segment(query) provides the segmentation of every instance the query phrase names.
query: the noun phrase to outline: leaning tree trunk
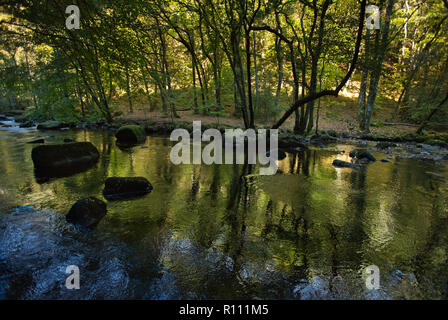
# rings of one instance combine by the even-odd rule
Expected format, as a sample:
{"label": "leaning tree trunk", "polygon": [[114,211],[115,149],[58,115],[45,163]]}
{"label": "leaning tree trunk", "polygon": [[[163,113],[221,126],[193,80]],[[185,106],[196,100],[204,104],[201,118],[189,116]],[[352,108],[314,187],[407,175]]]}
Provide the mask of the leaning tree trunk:
{"label": "leaning tree trunk", "polygon": [[417,130],[416,132],[417,134],[421,134],[423,130],[434,115],[438,110],[440,110],[443,105],[448,102],[448,91],[445,97],[431,112],[426,119],[425,119]]}

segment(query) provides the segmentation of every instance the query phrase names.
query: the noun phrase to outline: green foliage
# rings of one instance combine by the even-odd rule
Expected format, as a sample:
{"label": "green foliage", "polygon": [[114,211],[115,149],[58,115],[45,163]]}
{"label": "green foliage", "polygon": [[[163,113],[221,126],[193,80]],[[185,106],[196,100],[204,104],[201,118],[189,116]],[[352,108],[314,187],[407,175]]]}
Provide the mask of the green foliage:
{"label": "green foliage", "polygon": [[[216,117],[218,123],[223,116],[251,117],[249,98],[251,92],[255,120],[266,122],[277,120],[293,101],[293,89],[306,96],[314,90],[334,89],[345,76],[353,55],[357,29],[358,1],[330,1],[327,12],[323,0],[314,3],[299,1],[181,1],[97,0],[79,2],[80,11],[89,13],[82,16],[81,30],[67,30],[60,0],[26,1],[20,6],[7,2],[3,7],[5,14],[0,16],[2,32],[0,39],[0,107],[33,110],[33,117],[40,120],[53,119],[71,123],[111,121],[129,111],[162,111],[169,119],[174,110],[194,110]],[[350,94],[357,89],[364,66],[370,74],[377,70],[381,71],[377,97],[373,107],[375,118],[386,112],[390,101],[396,100],[407,81],[411,84],[401,108],[403,119],[419,123],[428,117],[448,86],[447,25],[439,23],[446,14],[444,4],[430,1],[418,5],[411,1],[405,11],[400,1],[393,1],[389,39],[384,47],[374,48],[375,39],[363,39],[357,68],[350,82],[343,88]],[[337,121],[342,119],[341,107],[348,108],[345,100],[322,98],[328,120]],[[442,128],[448,124],[448,112],[442,108],[428,123]],[[312,127],[307,121],[317,111],[311,102],[308,106],[312,112],[303,114],[306,125]],[[384,53],[384,59],[377,65],[375,53]],[[384,124],[377,119],[371,126],[381,128]],[[381,9],[384,16],[387,1],[383,1]],[[368,43],[374,51],[368,53]],[[402,32],[405,22],[407,33]],[[409,80],[410,73],[416,76]]]}

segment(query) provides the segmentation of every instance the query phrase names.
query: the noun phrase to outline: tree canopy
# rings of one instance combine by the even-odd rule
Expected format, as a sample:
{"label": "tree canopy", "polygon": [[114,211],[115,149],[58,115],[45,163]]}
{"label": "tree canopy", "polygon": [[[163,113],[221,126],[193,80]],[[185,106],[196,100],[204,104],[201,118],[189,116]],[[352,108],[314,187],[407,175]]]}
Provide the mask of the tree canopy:
{"label": "tree canopy", "polygon": [[[429,125],[446,125],[448,117],[446,109],[448,74],[447,30],[448,0],[376,0],[292,0],[192,0],[170,1],[116,0],[34,1],[0,1],[0,78],[0,107],[23,108],[41,118],[61,118],[75,122],[90,120],[111,122],[123,112],[133,113],[137,109],[162,112],[172,118],[179,117],[179,110],[187,108],[199,115],[233,116],[241,118],[246,128],[253,128],[263,123],[273,128],[280,128],[290,116],[294,119],[294,131],[301,134],[309,133],[318,126],[320,99],[326,96],[336,96],[347,90],[354,92],[358,115],[358,128],[364,132],[369,132],[373,113],[382,110],[385,99],[393,103],[392,121],[399,119],[420,124],[419,132]],[[69,16],[65,9],[71,4],[79,8],[80,28],[67,29],[66,21]],[[379,29],[366,24],[375,14],[372,5],[376,6],[379,19]],[[122,97],[126,100],[126,111],[114,102]]]}

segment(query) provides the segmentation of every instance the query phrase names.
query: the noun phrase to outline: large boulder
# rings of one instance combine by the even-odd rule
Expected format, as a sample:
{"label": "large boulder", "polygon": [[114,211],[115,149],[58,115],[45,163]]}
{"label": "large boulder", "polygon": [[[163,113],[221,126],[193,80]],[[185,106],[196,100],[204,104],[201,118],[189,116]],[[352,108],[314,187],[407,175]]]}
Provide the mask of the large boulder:
{"label": "large boulder", "polygon": [[103,191],[103,195],[106,199],[110,200],[127,199],[142,196],[152,191],[153,187],[147,179],[143,177],[110,177],[105,182],[105,187]]}
{"label": "large boulder", "polygon": [[335,159],[332,164],[334,165],[332,166],[343,168],[347,168],[360,169],[361,167],[360,165],[351,163],[350,162],[346,162],[341,160]]}
{"label": "large boulder", "polygon": [[117,142],[123,144],[137,144],[145,142],[146,138],[146,134],[144,129],[140,126],[136,125],[125,125],[127,126],[123,126],[118,129],[115,135],[117,139]]}
{"label": "large boulder", "polygon": [[70,223],[80,225],[87,228],[94,228],[107,213],[107,207],[106,203],[94,197],[89,197],[77,201],[72,207],[66,216],[66,220]]}
{"label": "large boulder", "polygon": [[40,145],[33,148],[31,156],[33,161],[37,178],[67,176],[87,169],[98,161],[99,157],[99,151],[89,142],[77,142],[73,143]]}
{"label": "large boulder", "polygon": [[37,127],[37,129],[42,130],[56,130],[64,127],[66,125],[62,122],[54,120],[49,120],[51,121],[46,121],[38,124]]}

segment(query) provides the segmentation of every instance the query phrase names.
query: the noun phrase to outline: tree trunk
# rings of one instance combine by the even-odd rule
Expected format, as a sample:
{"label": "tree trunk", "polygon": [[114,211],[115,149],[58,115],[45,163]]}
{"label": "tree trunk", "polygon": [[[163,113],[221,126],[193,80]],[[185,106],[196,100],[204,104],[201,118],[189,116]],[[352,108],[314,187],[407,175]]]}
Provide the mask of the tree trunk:
{"label": "tree trunk", "polygon": [[127,63],[125,67],[126,83],[126,91],[128,99],[129,107],[129,113],[133,114],[133,107],[132,100],[130,83],[129,68],[128,64]]}
{"label": "tree trunk", "polygon": [[374,60],[374,67],[371,73],[371,77],[369,87],[369,92],[367,100],[366,113],[364,124],[363,131],[369,132],[370,123],[373,110],[377,94],[379,81],[381,76],[384,57],[386,53],[388,45],[388,39],[390,23],[391,17],[393,12],[393,8],[395,0],[388,0],[386,11],[386,16],[382,32],[379,30],[376,31],[375,39]]}
{"label": "tree trunk", "polygon": [[198,114],[199,111],[197,98],[196,87],[196,70],[195,58],[193,54],[191,54],[192,63],[192,67],[193,93],[193,104],[194,114]]}

